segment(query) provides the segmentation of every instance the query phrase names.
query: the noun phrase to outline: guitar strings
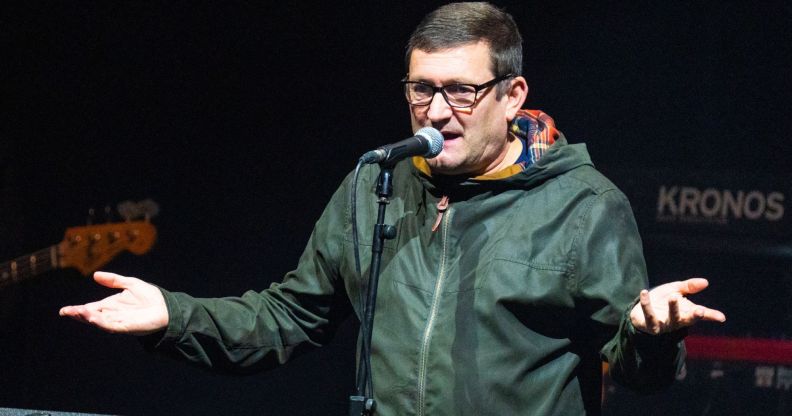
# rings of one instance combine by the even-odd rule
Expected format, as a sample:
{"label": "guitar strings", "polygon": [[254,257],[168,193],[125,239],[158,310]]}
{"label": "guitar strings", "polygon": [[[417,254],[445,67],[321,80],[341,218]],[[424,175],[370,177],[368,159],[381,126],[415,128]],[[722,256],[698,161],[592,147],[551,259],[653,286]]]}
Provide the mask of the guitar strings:
{"label": "guitar strings", "polygon": [[[52,254],[53,248],[51,247],[34,252],[30,255],[22,256],[10,261],[0,264],[0,282],[4,282],[8,280],[18,281],[22,277],[26,275],[35,275],[54,269]],[[14,272],[12,268],[12,263],[16,263],[16,271]],[[31,262],[31,258],[35,258],[35,263]]]}

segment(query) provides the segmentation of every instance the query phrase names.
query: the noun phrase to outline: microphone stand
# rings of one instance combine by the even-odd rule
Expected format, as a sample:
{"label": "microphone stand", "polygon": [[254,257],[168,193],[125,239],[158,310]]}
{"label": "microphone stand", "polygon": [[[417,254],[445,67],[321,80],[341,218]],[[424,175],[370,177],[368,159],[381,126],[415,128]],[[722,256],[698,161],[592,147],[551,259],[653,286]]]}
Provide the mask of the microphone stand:
{"label": "microphone stand", "polygon": [[349,416],[366,416],[373,415],[376,407],[376,403],[373,398],[373,388],[368,392],[372,397],[366,397],[366,386],[373,386],[371,371],[371,343],[375,308],[382,253],[385,239],[395,239],[397,231],[394,225],[384,225],[385,211],[393,191],[392,184],[393,162],[386,164],[381,164],[381,169],[378,180],[376,191],[378,198],[378,210],[377,221],[374,227],[368,289],[363,318],[361,322],[362,346],[358,362],[358,371],[355,395],[350,396]]}

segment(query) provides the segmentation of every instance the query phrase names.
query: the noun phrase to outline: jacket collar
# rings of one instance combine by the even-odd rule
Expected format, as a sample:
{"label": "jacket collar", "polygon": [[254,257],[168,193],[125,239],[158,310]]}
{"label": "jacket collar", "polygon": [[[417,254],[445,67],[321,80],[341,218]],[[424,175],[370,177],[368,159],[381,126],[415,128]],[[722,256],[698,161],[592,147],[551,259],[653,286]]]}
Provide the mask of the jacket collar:
{"label": "jacket collar", "polygon": [[412,159],[413,173],[418,176],[426,189],[433,194],[451,196],[455,194],[457,200],[485,192],[516,188],[529,189],[549,179],[582,165],[592,164],[584,144],[569,145],[561,132],[556,129],[553,120],[546,114],[538,110],[520,110],[510,126],[511,133],[522,140],[527,147],[528,158],[519,164],[515,164],[495,173],[473,177],[464,176],[433,175],[424,157],[416,157]]}

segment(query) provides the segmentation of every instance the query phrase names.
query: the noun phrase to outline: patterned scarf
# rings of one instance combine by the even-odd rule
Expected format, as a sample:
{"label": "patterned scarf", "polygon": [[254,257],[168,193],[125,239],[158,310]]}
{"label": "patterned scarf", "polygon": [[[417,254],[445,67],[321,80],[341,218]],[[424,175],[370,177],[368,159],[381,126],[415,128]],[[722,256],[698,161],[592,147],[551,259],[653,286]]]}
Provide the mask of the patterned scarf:
{"label": "patterned scarf", "polygon": [[521,165],[523,170],[535,163],[554,142],[559,137],[560,133],[556,128],[553,119],[545,113],[539,110],[520,109],[517,113],[510,127],[511,133],[522,140],[524,144],[523,154],[518,160],[518,164]]}

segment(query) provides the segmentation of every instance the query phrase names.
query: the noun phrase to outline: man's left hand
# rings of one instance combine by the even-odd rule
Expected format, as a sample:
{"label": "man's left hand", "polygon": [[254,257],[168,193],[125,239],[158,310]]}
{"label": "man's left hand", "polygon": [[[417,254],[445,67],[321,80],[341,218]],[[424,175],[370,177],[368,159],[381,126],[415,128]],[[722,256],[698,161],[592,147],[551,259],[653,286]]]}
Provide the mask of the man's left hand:
{"label": "man's left hand", "polygon": [[722,312],[693,303],[684,296],[697,293],[708,287],[708,280],[701,278],[692,278],[687,280],[668,283],[659,286],[649,291],[644,289],[640,294],[640,302],[633,307],[630,314],[631,322],[636,329],[649,334],[658,334],[670,332],[692,325],[701,320],[723,322],[727,319]]}

